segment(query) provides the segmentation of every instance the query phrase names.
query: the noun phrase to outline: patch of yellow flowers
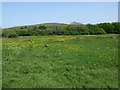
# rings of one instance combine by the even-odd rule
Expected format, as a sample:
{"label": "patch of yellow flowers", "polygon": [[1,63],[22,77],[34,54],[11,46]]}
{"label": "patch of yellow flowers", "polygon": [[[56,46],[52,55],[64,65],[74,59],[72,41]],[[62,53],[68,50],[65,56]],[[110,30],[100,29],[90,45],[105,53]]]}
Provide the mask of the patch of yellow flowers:
{"label": "patch of yellow flowers", "polygon": [[[5,39],[7,38],[3,39],[3,41],[2,46],[9,49],[20,49],[30,47],[38,47],[45,46],[43,45],[47,42],[45,41],[66,41],[71,39],[75,39],[75,37],[73,36],[57,36],[53,37],[41,37],[43,38],[39,37],[41,38],[37,37],[25,38],[9,39]],[[80,48],[73,47],[69,47],[69,49],[74,50],[76,50]],[[84,36],[97,36],[95,35],[81,35]],[[50,45],[53,43],[48,44]]]}

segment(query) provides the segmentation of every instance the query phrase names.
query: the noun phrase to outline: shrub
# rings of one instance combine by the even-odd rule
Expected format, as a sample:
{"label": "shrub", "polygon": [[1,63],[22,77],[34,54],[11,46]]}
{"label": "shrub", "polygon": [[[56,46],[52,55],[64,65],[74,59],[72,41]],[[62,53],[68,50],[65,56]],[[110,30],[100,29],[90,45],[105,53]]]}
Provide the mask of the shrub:
{"label": "shrub", "polygon": [[2,35],[2,37],[13,38],[18,37],[18,34],[13,30],[3,30]]}
{"label": "shrub", "polygon": [[119,34],[120,34],[120,22],[115,22],[111,24],[114,25],[114,33]]}
{"label": "shrub", "polygon": [[99,34],[106,34],[106,33],[103,28],[100,28],[96,25],[87,24],[87,25],[89,29],[89,33],[92,34],[96,34],[94,35]]}
{"label": "shrub", "polygon": [[89,34],[88,28],[84,25],[69,25],[66,27],[66,31],[67,30],[69,34],[74,35],[80,35],[83,34],[81,35]]}
{"label": "shrub", "polygon": [[19,30],[15,30],[18,35],[21,36],[32,36],[34,33],[34,31],[30,29],[31,30],[25,29],[19,29],[21,30],[17,29]]}
{"label": "shrub", "polygon": [[98,26],[99,28],[103,28],[106,33],[111,33],[109,34],[115,33],[114,28],[115,30],[115,26],[110,23],[102,23],[98,24]]}

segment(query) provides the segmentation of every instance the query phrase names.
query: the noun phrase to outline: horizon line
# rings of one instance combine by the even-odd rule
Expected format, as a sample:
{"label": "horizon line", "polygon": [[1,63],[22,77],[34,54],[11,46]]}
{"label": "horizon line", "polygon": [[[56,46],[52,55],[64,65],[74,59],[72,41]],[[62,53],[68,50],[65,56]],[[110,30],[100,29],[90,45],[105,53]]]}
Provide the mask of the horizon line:
{"label": "horizon line", "polygon": [[[41,23],[31,24],[19,25],[12,26],[8,27],[0,27],[0,28],[4,29],[16,27],[28,26],[32,26],[42,24],[50,24],[54,23],[55,25],[55,23],[62,24],[68,24],[68,25],[72,23],[71,21],[71,23],[67,23],[57,22],[44,22],[46,23]],[[90,24],[94,25],[102,23],[113,23],[118,21],[113,21],[115,22],[106,22],[94,23],[83,23],[77,22],[84,25]],[[75,22],[74,20],[73,22]]]}

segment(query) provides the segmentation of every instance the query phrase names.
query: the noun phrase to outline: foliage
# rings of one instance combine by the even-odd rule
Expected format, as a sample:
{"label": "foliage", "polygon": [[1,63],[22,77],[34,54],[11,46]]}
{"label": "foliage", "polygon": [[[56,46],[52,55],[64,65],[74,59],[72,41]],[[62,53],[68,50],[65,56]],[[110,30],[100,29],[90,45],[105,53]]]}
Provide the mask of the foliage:
{"label": "foliage", "polygon": [[120,22],[115,22],[111,24],[115,25],[114,26],[114,33],[119,34],[120,34]]}
{"label": "foliage", "polygon": [[13,30],[3,30],[2,33],[2,37],[13,38],[18,37],[18,34]]}
{"label": "foliage", "polygon": [[87,24],[87,25],[89,29],[90,34],[94,35],[95,34],[106,34],[106,32],[102,29],[104,28],[100,28],[96,25]]}
{"label": "foliage", "polygon": [[[112,23],[102,23],[94,25],[90,24],[85,25],[83,24],[64,24],[54,23],[42,24],[34,25],[26,26],[22,26],[10,28],[3,29],[3,35],[1,36],[5,37],[9,37],[24,36],[40,36],[44,35],[42,36],[47,35],[90,35],[88,34],[93,35],[102,34],[111,33],[111,34],[113,33],[118,34],[120,31],[120,23],[116,22]],[[12,36],[7,35],[10,33]],[[74,22],[72,23],[76,23],[78,22]],[[11,34],[10,32],[11,30]]]}
{"label": "foliage", "polygon": [[98,24],[99,27],[104,29],[105,32],[109,34],[109,33],[114,34],[114,33],[119,34],[120,30],[120,22],[114,22],[112,23],[102,23]]}

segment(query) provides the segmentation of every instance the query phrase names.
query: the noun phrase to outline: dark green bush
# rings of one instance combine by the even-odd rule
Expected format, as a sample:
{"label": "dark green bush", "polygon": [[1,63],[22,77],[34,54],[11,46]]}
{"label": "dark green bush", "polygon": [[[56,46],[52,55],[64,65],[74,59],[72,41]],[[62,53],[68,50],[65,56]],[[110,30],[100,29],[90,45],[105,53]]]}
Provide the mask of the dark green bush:
{"label": "dark green bush", "polygon": [[66,27],[67,33],[67,34],[74,35],[85,35],[89,34],[88,27],[87,27],[84,25],[69,25]]}
{"label": "dark green bush", "polygon": [[94,35],[101,34],[106,34],[106,33],[103,28],[100,28],[96,25],[87,24],[87,26],[89,29],[89,33],[93,35],[96,34]]}
{"label": "dark green bush", "polygon": [[119,34],[120,34],[120,22],[115,22],[111,24],[114,25],[114,33]]}
{"label": "dark green bush", "polygon": [[[102,23],[98,24],[99,29],[100,28],[103,28],[106,33],[111,33],[109,34],[115,33],[114,29],[115,31],[115,26],[113,24],[109,23]],[[96,24],[96,26],[97,26],[97,25]]]}

